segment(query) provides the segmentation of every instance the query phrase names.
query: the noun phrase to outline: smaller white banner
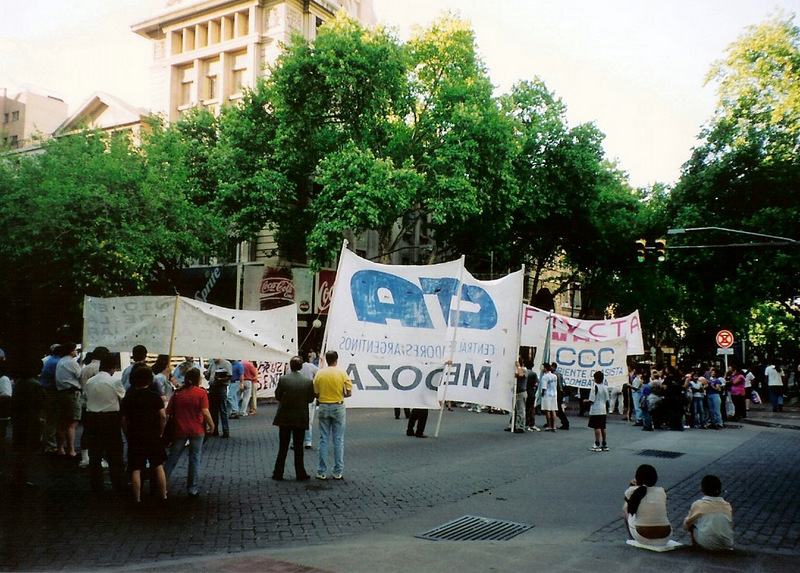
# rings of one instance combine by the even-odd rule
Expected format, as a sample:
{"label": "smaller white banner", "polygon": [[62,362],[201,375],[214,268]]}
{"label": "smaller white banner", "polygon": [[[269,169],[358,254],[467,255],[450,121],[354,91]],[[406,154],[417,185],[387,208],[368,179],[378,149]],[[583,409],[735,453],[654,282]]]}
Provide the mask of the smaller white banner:
{"label": "smaller white banner", "polygon": [[552,342],[550,352],[551,362],[555,362],[564,379],[565,385],[580,388],[591,388],[593,381],[593,376],[596,371],[602,371],[606,382],[608,386],[620,388],[628,380],[626,342],[624,338],[616,338],[599,342]]}

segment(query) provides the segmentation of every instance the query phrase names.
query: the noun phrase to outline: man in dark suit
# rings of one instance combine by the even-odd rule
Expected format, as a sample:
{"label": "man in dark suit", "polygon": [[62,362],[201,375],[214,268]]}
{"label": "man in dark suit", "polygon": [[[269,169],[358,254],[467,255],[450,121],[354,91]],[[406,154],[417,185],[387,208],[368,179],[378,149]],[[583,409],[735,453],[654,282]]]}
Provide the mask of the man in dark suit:
{"label": "man in dark suit", "polygon": [[303,442],[305,430],[309,428],[309,411],[308,404],[314,400],[315,396],[312,380],[301,374],[303,362],[300,357],[294,356],[290,362],[290,372],[280,377],[275,393],[275,398],[279,403],[278,409],[273,424],[279,427],[279,450],[272,475],[272,479],[279,481],[283,480],[283,473],[291,439],[294,445],[294,457],[296,477],[297,481],[305,481],[311,478],[304,468],[304,453]]}

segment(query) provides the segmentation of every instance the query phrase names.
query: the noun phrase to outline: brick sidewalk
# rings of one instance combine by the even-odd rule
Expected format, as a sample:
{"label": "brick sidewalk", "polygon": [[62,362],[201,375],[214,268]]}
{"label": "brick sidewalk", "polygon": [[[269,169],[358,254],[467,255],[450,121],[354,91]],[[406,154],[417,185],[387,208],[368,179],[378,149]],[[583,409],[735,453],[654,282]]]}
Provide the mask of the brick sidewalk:
{"label": "brick sidewalk", "polygon": [[[669,518],[674,530],[672,539],[690,545],[690,537],[682,528],[682,522],[692,502],[700,497],[699,486],[702,476],[709,473],[719,475],[723,482],[723,497],[733,505],[737,549],[794,554],[800,553],[800,464],[798,459],[800,451],[800,432],[784,433],[781,440],[773,439],[775,430],[764,432],[667,491]],[[621,517],[589,537],[588,541],[612,541],[627,537]]]}

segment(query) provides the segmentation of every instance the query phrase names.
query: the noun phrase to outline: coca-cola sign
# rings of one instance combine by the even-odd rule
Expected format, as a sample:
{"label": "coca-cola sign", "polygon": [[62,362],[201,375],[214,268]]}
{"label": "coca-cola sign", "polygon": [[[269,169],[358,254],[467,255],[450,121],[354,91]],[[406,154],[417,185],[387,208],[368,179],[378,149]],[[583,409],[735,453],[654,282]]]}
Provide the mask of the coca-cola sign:
{"label": "coca-cola sign", "polygon": [[331,303],[336,272],[331,270],[319,271],[317,278],[316,299],[316,314],[327,314]]}
{"label": "coca-cola sign", "polygon": [[295,296],[295,287],[292,279],[290,270],[281,268],[265,268],[260,287],[260,306],[261,310],[267,310],[279,307],[294,302]]}

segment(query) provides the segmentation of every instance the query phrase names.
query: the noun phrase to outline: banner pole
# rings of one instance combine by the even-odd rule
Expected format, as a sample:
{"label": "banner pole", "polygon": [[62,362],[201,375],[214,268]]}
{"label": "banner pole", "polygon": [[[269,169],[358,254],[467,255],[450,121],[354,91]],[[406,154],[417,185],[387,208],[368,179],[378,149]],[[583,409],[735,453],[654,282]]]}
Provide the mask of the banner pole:
{"label": "banner pole", "polygon": [[173,311],[173,315],[171,333],[169,349],[169,356],[168,360],[171,368],[171,362],[173,355],[174,341],[176,333],[177,327],[177,319],[179,302],[180,296],[176,294],[175,301]]}
{"label": "banner pole", "polygon": [[[521,337],[522,305],[522,298],[524,286],[525,267],[523,263],[521,270],[523,279],[520,285],[520,289],[519,296],[520,304],[518,307],[517,334],[516,338],[517,356],[515,362],[520,359],[519,352]],[[516,389],[516,375],[512,386],[512,400],[511,425],[512,433],[515,428],[516,416],[517,390]],[[520,364],[520,368],[524,367]],[[515,371],[515,376],[517,372]]]}
{"label": "banner pole", "polygon": [[343,239],[343,241],[339,259],[337,266],[336,278],[333,285],[333,291],[329,308],[328,320],[326,321],[320,353],[320,364],[327,366],[327,362],[325,360],[325,353],[327,349],[327,344],[330,322],[331,311],[334,307],[336,300],[337,291],[336,284],[340,276],[341,267],[343,259],[343,254],[347,247],[348,243],[347,239]]}
{"label": "banner pole", "polygon": [[442,378],[439,385],[445,384],[442,396],[437,423],[434,435],[434,438],[438,438],[441,426],[444,409],[446,407],[447,387],[448,387],[447,380],[453,360],[455,349],[458,326],[460,318],[461,296],[463,281],[463,272],[465,268],[465,256],[461,255],[461,266],[459,272],[459,277],[457,289],[457,300],[455,324],[453,330],[453,338],[451,342],[450,354],[449,358],[445,363],[445,368],[442,374]]}

